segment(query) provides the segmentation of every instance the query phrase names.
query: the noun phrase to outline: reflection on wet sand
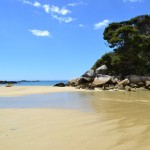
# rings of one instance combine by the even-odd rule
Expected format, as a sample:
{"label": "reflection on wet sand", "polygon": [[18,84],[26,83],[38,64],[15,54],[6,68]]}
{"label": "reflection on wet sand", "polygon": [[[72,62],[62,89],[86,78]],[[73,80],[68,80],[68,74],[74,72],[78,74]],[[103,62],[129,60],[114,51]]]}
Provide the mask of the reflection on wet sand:
{"label": "reflection on wet sand", "polygon": [[150,93],[145,91],[133,92],[103,92],[88,92],[66,93],[46,95],[35,95],[27,97],[9,98],[10,99],[1,98],[0,101],[0,149],[5,150],[45,150],[51,149],[54,150],[150,150]]}
{"label": "reflection on wet sand", "polygon": [[[142,149],[146,150],[150,149],[150,93],[145,91],[141,92],[111,92],[91,93],[91,94],[93,98],[93,104],[92,102],[93,107],[97,113],[101,116],[103,116],[102,120],[107,122],[114,126],[116,127],[111,129],[113,130],[109,130],[111,137],[113,133],[115,139],[115,136],[118,136],[118,142],[115,146],[115,149],[121,149],[121,146],[125,146],[125,145],[130,147],[133,143],[134,146],[135,144],[137,149]],[[127,147],[123,149],[128,149],[128,147]]]}

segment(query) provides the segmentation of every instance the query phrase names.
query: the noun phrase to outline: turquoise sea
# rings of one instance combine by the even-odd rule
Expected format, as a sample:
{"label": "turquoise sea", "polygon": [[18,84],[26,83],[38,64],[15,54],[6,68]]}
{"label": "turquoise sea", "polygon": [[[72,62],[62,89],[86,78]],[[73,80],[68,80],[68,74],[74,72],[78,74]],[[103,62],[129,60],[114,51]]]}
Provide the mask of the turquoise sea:
{"label": "turquoise sea", "polygon": [[53,80],[51,81],[31,81],[19,82],[16,84],[14,85],[17,86],[52,86],[58,83],[62,82],[66,84],[67,83],[69,82],[66,80]]}

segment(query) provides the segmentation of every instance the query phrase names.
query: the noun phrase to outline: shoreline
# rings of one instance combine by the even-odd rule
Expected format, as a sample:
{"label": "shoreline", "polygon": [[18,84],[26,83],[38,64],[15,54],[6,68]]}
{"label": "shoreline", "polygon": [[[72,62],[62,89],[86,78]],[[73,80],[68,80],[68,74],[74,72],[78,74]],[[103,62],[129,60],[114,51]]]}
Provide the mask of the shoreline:
{"label": "shoreline", "polygon": [[28,95],[45,94],[55,93],[68,92],[131,92],[131,93],[133,92],[148,91],[146,92],[150,91],[145,89],[139,88],[135,90],[130,91],[120,90],[110,89],[112,90],[104,90],[97,88],[95,88],[95,90],[79,89],[78,89],[74,87],[62,87],[46,86],[17,86],[9,87],[1,86],[0,89],[0,97],[9,97],[24,96]]}
{"label": "shoreline", "polygon": [[82,89],[77,89],[73,87],[61,87],[45,86],[19,86],[7,87],[1,86],[0,89],[0,97],[10,97],[23,96],[27,95],[42,94],[55,93],[59,92],[57,93],[64,92],[80,92],[87,91]]}

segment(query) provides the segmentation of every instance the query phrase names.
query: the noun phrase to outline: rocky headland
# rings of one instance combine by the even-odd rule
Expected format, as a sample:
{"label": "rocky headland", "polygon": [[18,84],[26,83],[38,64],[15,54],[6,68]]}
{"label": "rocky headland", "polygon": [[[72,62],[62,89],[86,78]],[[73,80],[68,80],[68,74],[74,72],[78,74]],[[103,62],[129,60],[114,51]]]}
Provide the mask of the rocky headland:
{"label": "rocky headland", "polygon": [[101,66],[95,70],[90,70],[84,73],[81,77],[74,79],[73,79],[69,81],[67,86],[72,86],[78,89],[95,90],[93,89],[106,90],[113,90],[117,91],[120,90],[131,91],[135,91],[138,89],[145,89],[150,90],[150,76],[149,76],[129,75],[124,77],[123,79],[121,75],[115,76],[109,75],[107,74],[108,70],[107,66],[105,65],[103,65]]}

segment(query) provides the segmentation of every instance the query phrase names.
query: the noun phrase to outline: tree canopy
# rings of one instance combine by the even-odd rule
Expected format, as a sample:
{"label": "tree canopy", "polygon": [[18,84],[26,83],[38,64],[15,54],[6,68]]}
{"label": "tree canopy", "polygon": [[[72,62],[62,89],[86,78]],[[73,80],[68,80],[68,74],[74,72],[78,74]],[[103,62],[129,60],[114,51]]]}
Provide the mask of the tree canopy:
{"label": "tree canopy", "polygon": [[123,76],[131,74],[143,75],[148,74],[150,73],[150,15],[141,15],[143,16],[138,16],[127,21],[120,22],[116,23],[112,23],[107,27],[106,27],[103,36],[104,34],[104,39],[107,41],[110,48],[113,48],[113,51],[105,54],[98,60],[97,61],[92,68],[95,69],[99,67],[99,66],[103,64],[107,65],[110,74],[116,74],[114,75],[122,74]]}

